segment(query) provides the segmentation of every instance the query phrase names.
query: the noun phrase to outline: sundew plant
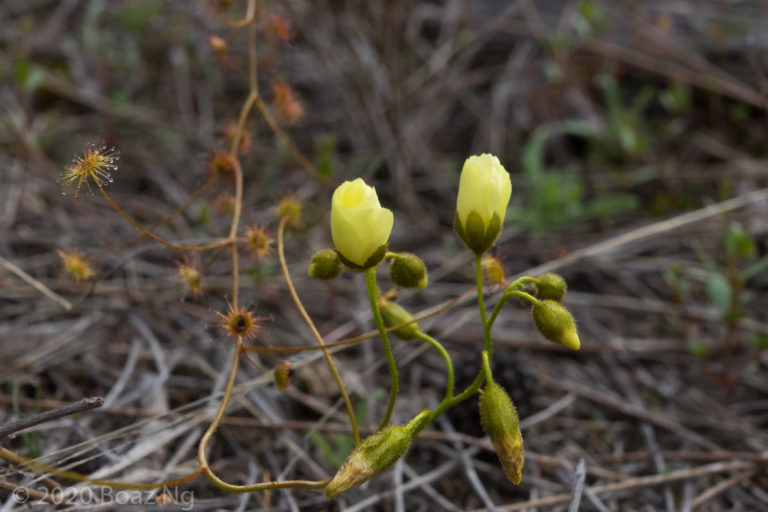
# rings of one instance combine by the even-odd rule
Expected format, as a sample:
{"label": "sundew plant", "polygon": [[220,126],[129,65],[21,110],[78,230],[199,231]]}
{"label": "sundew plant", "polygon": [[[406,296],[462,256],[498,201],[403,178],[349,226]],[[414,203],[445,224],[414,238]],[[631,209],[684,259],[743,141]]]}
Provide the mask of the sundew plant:
{"label": "sundew plant", "polygon": [[[197,443],[195,470],[180,477],[160,482],[135,482],[100,479],[26,458],[6,448],[0,448],[0,458],[26,469],[70,480],[121,489],[159,489],[204,478],[223,492],[242,493],[288,488],[315,489],[331,499],[356,487],[390,468],[408,449],[412,441],[449,409],[464,401],[478,399],[478,415],[510,484],[518,485],[524,477],[524,445],[514,404],[505,390],[494,380],[493,326],[509,298],[518,298],[530,304],[533,323],[544,338],[576,351],[581,346],[574,319],[561,302],[566,292],[566,283],[559,275],[523,276],[508,284],[494,305],[486,304],[483,275],[485,270],[499,285],[504,280],[489,254],[501,232],[512,191],[511,177],[497,157],[486,153],[467,157],[464,162],[456,195],[454,227],[456,235],[473,256],[478,314],[482,327],[477,348],[482,357],[473,382],[464,389],[456,389],[453,357],[440,341],[421,329],[417,318],[378,288],[378,270],[388,267],[389,280],[397,288],[423,289],[429,285],[428,270],[413,247],[391,247],[389,240],[394,224],[406,221],[381,204],[375,188],[360,178],[329,186],[331,247],[320,251],[303,263],[310,277],[330,281],[344,271],[360,274],[365,283],[370,309],[384,353],[390,384],[386,409],[372,435],[361,436],[353,402],[329,348],[357,343],[361,337],[328,344],[305,309],[288,268],[284,240],[301,221],[304,205],[292,195],[276,203],[276,240],[271,239],[267,223],[243,224],[244,176],[240,162],[242,148],[249,143],[246,122],[257,112],[296,160],[315,180],[328,181],[292,143],[280,124],[303,114],[303,110],[285,83],[275,85],[277,117],[264,102],[258,85],[256,32],[263,29],[261,4],[256,0],[248,0],[245,18],[234,21],[225,19],[224,2],[209,6],[235,30],[247,30],[249,41],[248,70],[251,88],[243,102],[237,124],[229,134],[230,148],[213,152],[209,160],[210,179],[173,213],[147,226],[132,216],[107,192],[107,185],[132,170],[126,165],[117,166],[120,150],[102,143],[89,144],[59,176],[65,191],[86,189],[96,197],[71,200],[104,200],[139,232],[137,238],[125,241],[125,247],[141,238],[150,238],[178,257],[178,276],[195,296],[206,293],[202,283],[211,261],[228,256],[230,283],[227,308],[217,312],[220,327],[231,346],[221,345],[222,352],[234,348],[228,367],[216,369],[226,376],[224,389],[215,414]],[[261,259],[275,250],[289,296],[316,340],[316,345],[305,349],[321,351],[343,401],[354,446],[334,476],[324,480],[264,480],[242,483],[227,482],[215,470],[209,449],[231,401],[240,363],[250,363],[272,377],[277,388],[284,391],[289,385],[290,364],[287,360],[267,369],[252,357],[264,350],[254,341],[267,326],[254,305],[241,300],[242,253],[249,251],[253,259]],[[401,340],[422,340],[444,359],[445,388],[443,398],[399,425],[392,421],[399,395],[400,378],[391,335]],[[232,191],[226,210],[232,215],[228,230],[207,243],[170,240],[157,235],[157,228],[171,221],[208,192],[214,182],[224,182]],[[61,250],[60,254],[65,271],[76,281],[97,280],[96,261],[78,250]],[[224,60],[228,45],[224,39],[212,38],[209,45]],[[281,347],[272,347],[279,354]]]}

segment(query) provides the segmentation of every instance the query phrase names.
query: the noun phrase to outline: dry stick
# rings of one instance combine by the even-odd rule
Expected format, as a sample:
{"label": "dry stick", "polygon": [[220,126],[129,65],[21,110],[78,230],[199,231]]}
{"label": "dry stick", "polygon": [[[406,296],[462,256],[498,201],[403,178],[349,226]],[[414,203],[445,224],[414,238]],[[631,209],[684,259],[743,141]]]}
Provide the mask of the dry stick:
{"label": "dry stick", "polygon": [[229,26],[235,28],[242,28],[252,23],[255,19],[256,7],[255,9],[256,4],[255,0],[248,0],[246,15],[243,19],[235,21],[231,21],[225,18],[219,10],[212,7],[209,0],[203,0],[206,7],[223,22]]}
{"label": "dry stick", "polygon": [[713,204],[706,207],[646,226],[642,227],[585,248],[574,251],[565,256],[528,269],[522,273],[512,276],[517,277],[527,273],[535,275],[553,271],[582,259],[594,256],[617,249],[630,243],[662,234],[699,221],[768,199],[768,188],[763,188],[722,202]]}
{"label": "dry stick", "polygon": [[19,431],[24,430],[33,426],[51,421],[63,417],[85,411],[100,407],[105,403],[103,397],[87,397],[75,403],[40,413],[12,422],[0,427],[0,440]]}
{"label": "dry stick", "polygon": [[[716,463],[691,469],[686,469],[664,474],[638,477],[619,482],[589,487],[584,490],[596,494],[602,494],[613,493],[642,487],[653,486],[675,481],[695,478],[717,473],[736,470],[755,470],[755,463],[744,461],[733,461]],[[504,511],[514,511],[529,508],[548,506],[565,503],[571,500],[572,493],[562,493],[554,495],[501,507]],[[476,509],[469,512],[487,512],[487,509]]]}
{"label": "dry stick", "polygon": [[234,240],[231,238],[224,239],[210,244],[198,246],[192,246],[177,244],[165,240],[152,233],[143,227],[135,220],[119,207],[107,193],[100,182],[95,182],[102,194],[116,211],[127,221],[131,224],[143,234],[148,237],[170,248],[185,251],[196,252],[205,251],[234,244]]}
{"label": "dry stick", "polygon": [[350,400],[337,369],[335,364],[322,336],[317,329],[311,318],[306,311],[296,291],[288,270],[284,254],[284,243],[283,239],[285,226],[287,218],[281,220],[278,229],[278,256],[283,276],[292,298],[298,310],[304,321],[310,329],[318,344],[323,353],[342,396],[349,418],[356,447],[360,445],[360,438],[355,413]]}
{"label": "dry stick", "polygon": [[698,496],[691,504],[691,509],[694,509],[703,504],[734,485],[740,483],[741,481],[749,479],[760,471],[760,468],[753,468],[753,469],[742,472],[710,488],[706,491]]}
{"label": "dry stick", "polygon": [[11,262],[0,256],[0,264],[8,270],[40,292],[63,307],[67,310],[71,310],[73,306],[70,302],[65,299],[54,292],[42,283],[25,272],[20,268]]}
{"label": "dry stick", "polygon": [[[197,189],[185,202],[170,213],[149,227],[147,231],[153,231],[159,227],[164,225],[172,220],[184,211],[194,202],[202,196],[217,180],[217,176],[214,174],[209,178],[207,182]],[[145,235],[142,233],[112,248],[107,249],[92,258],[95,261],[119,251],[141,239]]]}
{"label": "dry stick", "polygon": [[52,474],[64,478],[80,482],[85,482],[96,485],[119,489],[136,490],[148,490],[174,486],[191,481],[195,479],[202,474],[202,470],[199,469],[192,473],[176,479],[153,483],[130,483],[94,478],[72,471],[62,470],[48,464],[42,463],[32,459],[28,459],[4,448],[0,447],[0,458],[17,465],[32,468],[38,471]]}
{"label": "dry stick", "polygon": [[318,181],[325,186],[331,186],[332,184],[327,178],[319,173],[315,167],[298,149],[292,142],[273,117],[260,97],[256,97],[256,106],[273,132],[284,145],[298,163],[310,174]]}
{"label": "dry stick", "polygon": [[213,471],[209,465],[206,452],[207,446],[222,420],[228,405],[230,401],[239,364],[239,358],[243,345],[243,337],[237,337],[237,344],[224,393],[215,417],[202,437],[198,446],[197,456],[200,470],[211,483],[222,490],[235,493],[258,491],[281,488],[296,488],[323,489],[329,481],[311,481],[303,480],[281,481],[270,481],[244,485],[237,485],[228,483],[219,478]]}

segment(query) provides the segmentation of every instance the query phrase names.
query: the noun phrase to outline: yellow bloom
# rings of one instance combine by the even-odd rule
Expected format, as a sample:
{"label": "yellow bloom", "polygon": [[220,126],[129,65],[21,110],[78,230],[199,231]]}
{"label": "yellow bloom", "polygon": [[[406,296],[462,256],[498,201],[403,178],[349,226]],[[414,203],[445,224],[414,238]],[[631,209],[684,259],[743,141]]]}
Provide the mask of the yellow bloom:
{"label": "yellow bloom", "polygon": [[489,154],[483,154],[479,156],[471,156],[465,161],[460,178],[455,223],[457,234],[472,251],[479,255],[484,253],[493,245],[501,230],[512,189],[510,176],[496,157]]}
{"label": "yellow bloom", "polygon": [[374,187],[368,186],[359,178],[351,182],[345,182],[336,189],[332,198],[331,227],[333,241],[343,263],[354,270],[364,270],[379,264],[384,257],[388,240],[393,226],[393,215],[390,210],[381,207]]}

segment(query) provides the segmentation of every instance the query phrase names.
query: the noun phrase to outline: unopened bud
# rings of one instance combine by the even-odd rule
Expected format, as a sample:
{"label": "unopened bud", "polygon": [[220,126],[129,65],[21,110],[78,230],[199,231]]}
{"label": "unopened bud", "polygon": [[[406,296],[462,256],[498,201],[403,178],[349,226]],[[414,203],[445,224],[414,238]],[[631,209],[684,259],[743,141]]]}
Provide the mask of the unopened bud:
{"label": "unopened bud", "polygon": [[390,268],[390,279],[395,285],[407,288],[414,288],[421,289],[426,287],[428,283],[428,276],[426,267],[423,261],[415,255],[410,253],[397,253],[393,258]]}
{"label": "unopened bud", "polygon": [[363,484],[374,476],[386,470],[396,462],[408,449],[411,438],[411,430],[405,425],[392,425],[377,432],[365,439],[360,446],[353,451],[326,487],[326,495],[329,499]]}
{"label": "unopened bud", "polygon": [[332,249],[325,249],[315,253],[312,257],[308,270],[309,276],[317,279],[328,280],[332,279],[338,276],[342,269],[341,262],[336,251]]}
{"label": "unopened bud", "polygon": [[567,285],[563,277],[558,274],[552,273],[546,273],[538,278],[538,282],[536,282],[537,292],[538,290],[537,296],[542,299],[548,299],[560,302],[566,294]]}
{"label": "unopened bud", "polygon": [[522,437],[519,427],[518,415],[513,403],[504,389],[491,380],[486,386],[480,397],[480,412],[482,426],[488,435],[500,461],[503,469],[508,480],[518,486],[521,480],[521,473],[524,461],[524,450]]}
{"label": "unopened bud", "polygon": [[284,360],[276,367],[273,373],[274,380],[278,390],[282,392],[286,391],[290,384],[291,376],[291,362],[287,360]]}
{"label": "unopened bud", "polygon": [[553,300],[540,300],[533,306],[532,313],[533,319],[537,328],[542,335],[549,340],[563,345],[577,351],[580,347],[580,343],[574,319],[565,307]]}
{"label": "unopened bud", "polygon": [[382,298],[379,302],[380,310],[385,327],[390,328],[408,322],[412,322],[391,332],[404,340],[409,340],[415,338],[420,331],[418,323],[414,321],[414,317],[404,308],[396,303]]}

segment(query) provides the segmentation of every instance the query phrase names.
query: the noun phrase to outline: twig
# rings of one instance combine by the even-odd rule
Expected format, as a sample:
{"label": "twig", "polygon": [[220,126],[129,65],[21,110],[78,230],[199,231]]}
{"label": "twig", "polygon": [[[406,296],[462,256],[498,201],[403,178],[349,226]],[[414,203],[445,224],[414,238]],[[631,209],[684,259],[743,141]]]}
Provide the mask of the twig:
{"label": "twig", "polygon": [[[642,487],[653,486],[675,481],[689,479],[727,471],[751,469],[756,468],[752,462],[744,461],[734,461],[730,462],[721,462],[690,469],[686,469],[664,474],[643,476],[634,478],[619,482],[591,487],[584,489],[596,494],[605,494],[628,490]],[[530,508],[554,505],[569,502],[573,494],[569,492],[517,503],[503,507],[502,510],[509,511],[515,511]],[[487,512],[487,509],[476,509],[469,512]]]}
{"label": "twig", "polygon": [[70,302],[65,299],[54,292],[42,283],[25,272],[20,268],[11,262],[0,256],[0,265],[1,265],[47,297],[59,304],[67,310],[71,310],[73,306]]}
{"label": "twig", "polygon": [[104,403],[103,397],[87,397],[75,403],[40,413],[12,422],[0,427],[0,440],[15,433],[33,426],[51,421],[70,415],[101,407]]}

